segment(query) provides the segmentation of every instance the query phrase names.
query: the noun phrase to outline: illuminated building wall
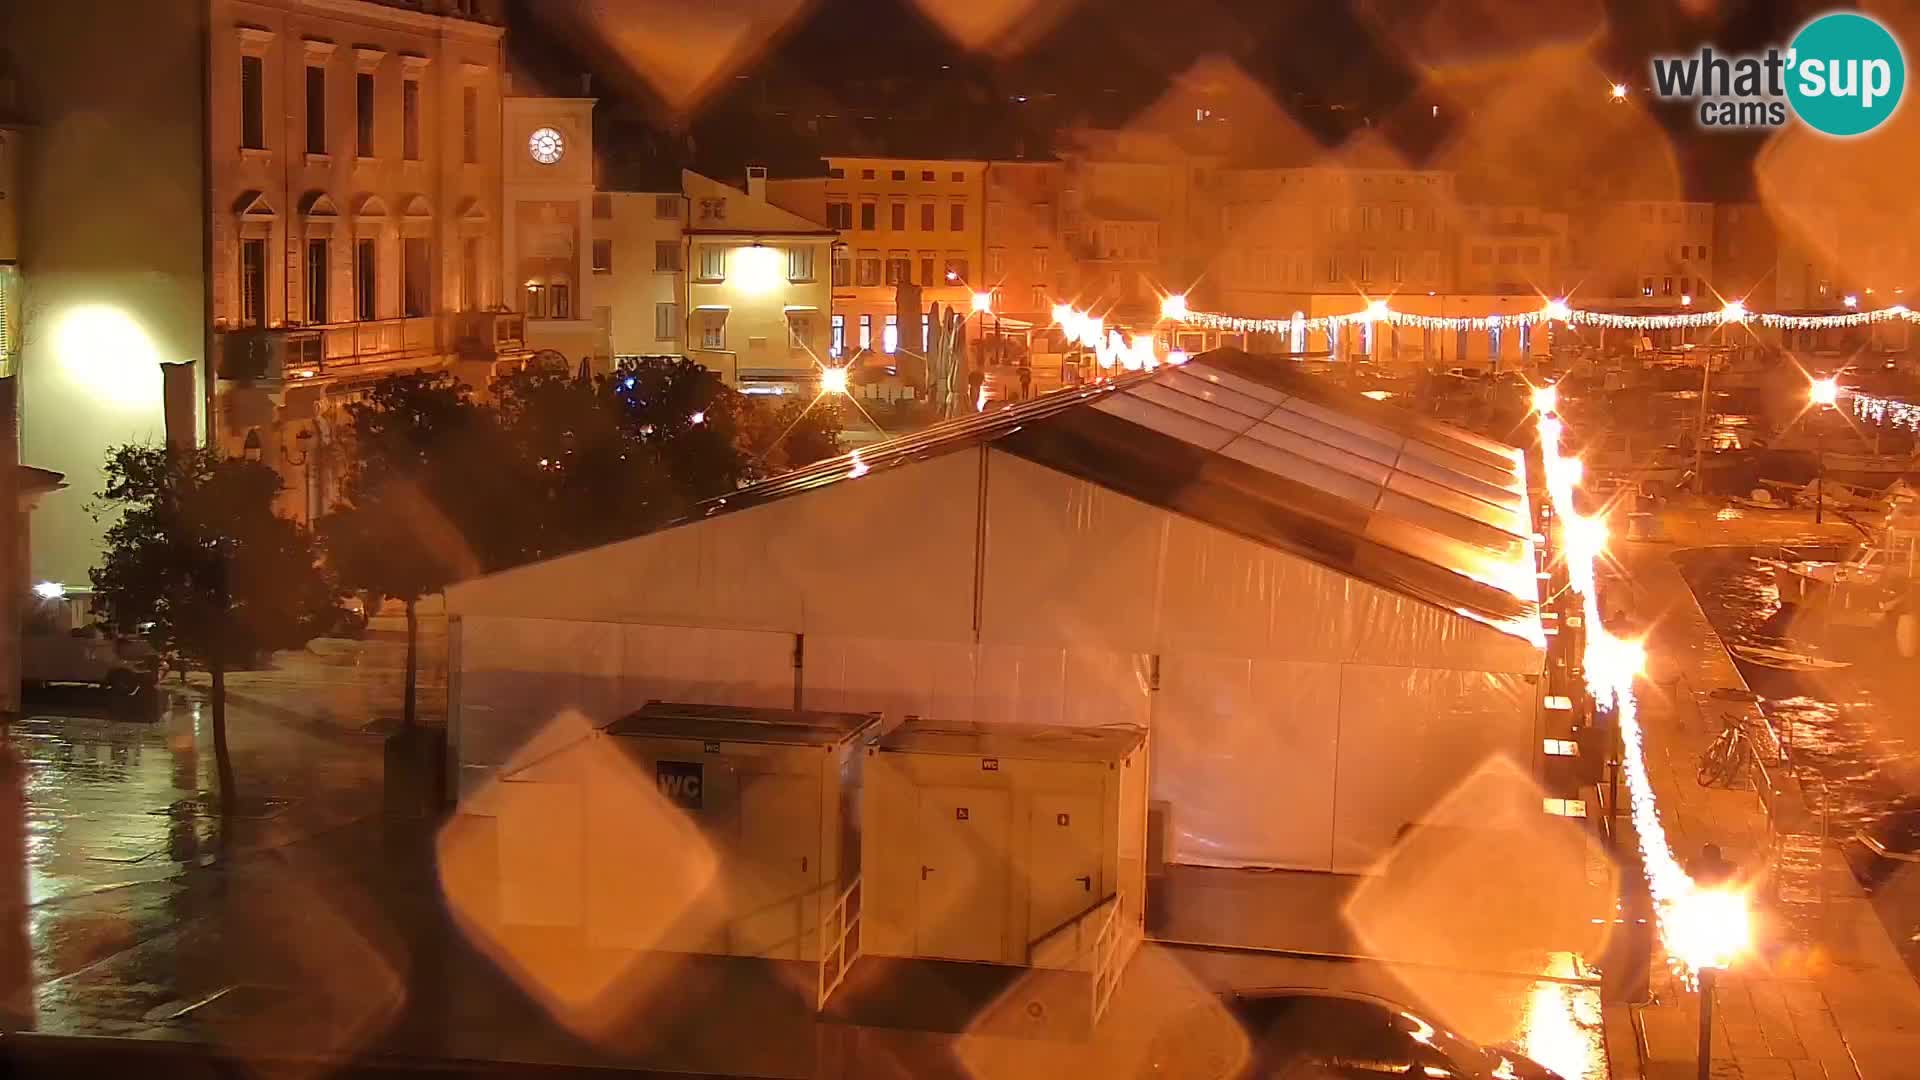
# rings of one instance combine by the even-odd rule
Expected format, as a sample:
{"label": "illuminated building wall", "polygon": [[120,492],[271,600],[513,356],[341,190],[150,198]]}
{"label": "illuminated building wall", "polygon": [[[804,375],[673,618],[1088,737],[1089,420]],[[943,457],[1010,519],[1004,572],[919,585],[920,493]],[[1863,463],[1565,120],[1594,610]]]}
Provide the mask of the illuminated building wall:
{"label": "illuminated building wall", "polygon": [[208,40],[206,6],[128,1],[102,4],[0,4],[0,48],[17,80],[24,127],[6,134],[20,140],[17,170],[18,263],[15,274],[18,358],[22,369],[22,461],[65,474],[69,489],[47,496],[31,519],[32,578],[84,586],[110,520],[95,521],[85,506],[103,486],[102,464],[109,447],[130,442],[159,442],[164,434],[159,363],[190,361],[204,373],[207,354],[207,180],[202,77]]}
{"label": "illuminated building wall", "polygon": [[768,202],[765,172],[750,169],[745,189],[691,172],[682,172],[682,185],[689,217],[685,232],[684,267],[687,355],[717,372],[731,385],[803,392],[829,358],[829,316],[837,311],[829,261],[835,230]]}
{"label": "illuminated building wall", "polygon": [[683,272],[685,264],[684,224],[687,212],[686,199],[677,192],[604,192],[596,196],[596,206],[605,206],[606,216],[594,218],[595,261],[607,260],[604,270],[609,285],[611,348],[614,356],[683,355],[686,347]]}
{"label": "illuminated building wall", "polygon": [[1613,301],[1613,306],[1679,308],[1684,297],[1710,296],[1713,274],[1714,205],[1710,203],[1667,200],[1640,200],[1601,204],[1586,208],[1575,217],[1578,269],[1584,272],[1579,295],[1591,301]]}
{"label": "illuminated building wall", "polygon": [[999,295],[995,310],[1045,327],[1049,321],[1052,304],[1071,300],[1078,288],[1061,246],[1059,222],[1065,169],[1059,162],[995,162],[988,163],[986,180],[987,200],[984,236],[986,280]]}

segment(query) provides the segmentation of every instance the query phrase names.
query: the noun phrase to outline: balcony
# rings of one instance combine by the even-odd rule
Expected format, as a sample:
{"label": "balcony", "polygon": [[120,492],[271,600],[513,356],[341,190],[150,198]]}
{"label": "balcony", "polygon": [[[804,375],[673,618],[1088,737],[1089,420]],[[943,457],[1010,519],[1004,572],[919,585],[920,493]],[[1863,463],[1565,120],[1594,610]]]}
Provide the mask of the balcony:
{"label": "balcony", "polygon": [[525,315],[514,312],[462,312],[428,316],[294,327],[237,329],[219,333],[219,378],[237,381],[279,383],[289,380],[354,374],[384,366],[447,359],[490,359],[524,350]]}

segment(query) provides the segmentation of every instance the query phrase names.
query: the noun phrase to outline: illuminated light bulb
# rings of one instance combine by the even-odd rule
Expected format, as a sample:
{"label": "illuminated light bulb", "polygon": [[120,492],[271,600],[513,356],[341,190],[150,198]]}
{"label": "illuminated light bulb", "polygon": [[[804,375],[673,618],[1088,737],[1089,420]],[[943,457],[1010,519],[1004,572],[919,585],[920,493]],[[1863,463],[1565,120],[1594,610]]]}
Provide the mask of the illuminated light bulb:
{"label": "illuminated light bulb", "polygon": [[1695,970],[1707,967],[1726,968],[1748,948],[1752,939],[1751,915],[1746,893],[1732,888],[1705,888],[1696,886],[1667,905],[1664,921],[1675,950],[1688,967]]}
{"label": "illuminated light bulb", "polygon": [[728,281],[736,289],[745,293],[758,295],[771,291],[785,280],[783,261],[778,250],[757,245],[737,248],[733,251],[728,270]]}
{"label": "illuminated light bulb", "polygon": [[1611,85],[1610,90],[1610,97],[1615,101],[1624,101],[1628,95],[1629,89],[1625,84],[1616,82]]}
{"label": "illuminated light bulb", "polygon": [[706,418],[704,410],[694,412],[689,418],[691,424],[696,425],[703,424]]}
{"label": "illuminated light bulb", "polygon": [[1721,320],[1728,322],[1740,322],[1745,320],[1748,316],[1747,308],[1742,301],[1734,300],[1727,303],[1721,311]]}
{"label": "illuminated light bulb", "polygon": [[1680,298],[1680,302],[1682,306],[1690,306],[1693,301],[1691,294],[1683,294]]}
{"label": "illuminated light bulb", "polygon": [[1571,318],[1571,309],[1564,298],[1548,301],[1541,312],[1546,319],[1564,322]]}
{"label": "illuminated light bulb", "polygon": [[843,395],[848,392],[849,381],[848,370],[844,367],[827,367],[822,369],[820,380],[820,392],[824,395],[834,394]]}
{"label": "illuminated light bulb", "polygon": [[1183,294],[1172,294],[1162,298],[1161,309],[1161,315],[1163,319],[1176,320],[1184,320],[1190,315],[1186,299]]}
{"label": "illuminated light bulb", "polygon": [[1850,294],[1844,297],[1844,305],[1849,308],[1857,308],[1859,303],[1859,299],[1857,295]]}
{"label": "illuminated light bulb", "polygon": [[43,581],[32,587],[35,594],[44,599],[59,599],[65,595],[65,590],[62,584],[50,581]]}
{"label": "illuminated light bulb", "polygon": [[1052,320],[1055,324],[1066,326],[1076,313],[1070,305],[1061,303],[1053,305],[1051,310]]}
{"label": "illuminated light bulb", "polygon": [[1836,404],[1839,390],[1836,378],[1831,378],[1816,379],[1811,382],[1809,392],[1810,401],[1816,406],[1832,406]]}
{"label": "illuminated light bulb", "polygon": [[971,297],[971,310],[976,313],[987,313],[991,311],[992,303],[992,294],[985,292],[974,292]]}
{"label": "illuminated light bulb", "polygon": [[1531,392],[1532,407],[1536,412],[1544,415],[1554,413],[1557,408],[1557,385],[1548,384],[1542,386],[1534,387]]}
{"label": "illuminated light bulb", "polygon": [[1387,320],[1392,313],[1386,300],[1374,300],[1369,302],[1363,315],[1365,321],[1370,322]]}

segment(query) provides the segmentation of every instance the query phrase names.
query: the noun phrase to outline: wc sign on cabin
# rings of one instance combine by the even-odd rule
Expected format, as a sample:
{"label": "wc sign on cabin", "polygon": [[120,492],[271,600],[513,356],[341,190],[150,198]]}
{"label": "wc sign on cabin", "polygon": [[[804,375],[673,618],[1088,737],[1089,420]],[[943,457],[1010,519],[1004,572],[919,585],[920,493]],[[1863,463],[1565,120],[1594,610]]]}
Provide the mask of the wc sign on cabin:
{"label": "wc sign on cabin", "polygon": [[656,779],[660,793],[671,805],[688,810],[701,810],[703,803],[703,767],[701,763],[661,760],[656,762]]}
{"label": "wc sign on cabin", "polygon": [[1789,45],[1749,54],[1727,54],[1707,47],[1694,54],[1652,57],[1653,91],[1661,99],[1693,103],[1697,123],[1704,128],[1747,130],[1785,126],[1790,113],[1814,130],[1835,138],[1863,135],[1881,126],[1897,110],[1904,93],[1905,69],[1903,49],[1891,33],[1873,17],[1853,12],[1837,12],[1817,17],[1801,28]]}

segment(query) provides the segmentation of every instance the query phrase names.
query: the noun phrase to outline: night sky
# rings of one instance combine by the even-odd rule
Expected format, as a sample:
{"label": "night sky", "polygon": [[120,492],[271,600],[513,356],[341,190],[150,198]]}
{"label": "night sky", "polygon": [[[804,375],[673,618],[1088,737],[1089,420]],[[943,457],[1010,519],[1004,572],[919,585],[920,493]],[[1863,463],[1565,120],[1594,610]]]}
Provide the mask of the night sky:
{"label": "night sky", "polygon": [[[1483,102],[1475,94],[1510,60],[1573,48],[1607,76],[1643,88],[1651,54],[1699,49],[1741,51],[1785,41],[1800,24],[1834,5],[1822,0],[1686,0],[1664,3],[1586,0],[1111,0],[953,0],[839,0],[788,7],[777,0],[712,0],[689,13],[683,0],[511,0],[510,37],[515,70],[547,93],[578,94],[581,73],[590,72],[599,107],[603,183],[645,188],[670,181],[681,165],[731,177],[750,161],[772,165],[777,176],[816,173],[823,152],[963,157],[1046,157],[1057,129],[1080,122],[1113,127],[1137,121],[1202,59],[1222,60],[1322,147],[1334,148],[1370,128],[1410,164],[1426,164]],[[1744,199],[1758,137],[1699,132],[1685,107],[1657,106],[1651,115],[1668,133],[1689,197]],[[707,81],[662,90],[659,72],[676,64],[712,67]],[[706,42],[757,17],[750,44],[727,54]],[[629,49],[603,27],[627,26],[641,45]],[[983,11],[1001,30],[954,24]],[[948,29],[927,11],[949,12]]]}

